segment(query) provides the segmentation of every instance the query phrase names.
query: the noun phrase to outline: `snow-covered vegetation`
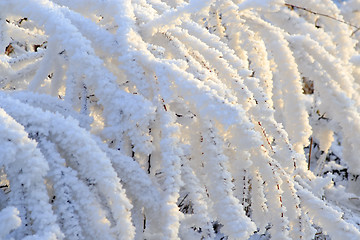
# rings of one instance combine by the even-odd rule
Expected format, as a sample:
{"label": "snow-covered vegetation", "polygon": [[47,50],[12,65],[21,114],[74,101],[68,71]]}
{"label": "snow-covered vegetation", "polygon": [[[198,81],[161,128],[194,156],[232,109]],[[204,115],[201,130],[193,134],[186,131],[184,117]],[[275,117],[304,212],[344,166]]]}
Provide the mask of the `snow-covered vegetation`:
{"label": "snow-covered vegetation", "polygon": [[182,239],[186,240],[219,239],[334,239],[360,240],[360,63],[359,46],[360,0],[351,0],[336,4],[329,0],[126,0],[0,0],[0,239],[96,239],[149,240]]}

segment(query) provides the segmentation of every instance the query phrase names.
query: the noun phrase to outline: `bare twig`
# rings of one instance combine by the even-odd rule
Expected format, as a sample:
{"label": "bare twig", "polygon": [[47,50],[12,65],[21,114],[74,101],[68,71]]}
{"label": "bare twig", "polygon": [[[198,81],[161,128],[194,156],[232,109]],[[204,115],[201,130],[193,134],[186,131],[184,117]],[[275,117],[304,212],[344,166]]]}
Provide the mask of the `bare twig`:
{"label": "bare twig", "polygon": [[181,207],[183,203],[188,196],[190,194],[186,194],[179,204],[178,203],[178,207]]}
{"label": "bare twig", "polygon": [[354,28],[356,29],[352,32],[351,36],[353,36],[356,32],[360,30],[360,27],[353,24],[337,18],[329,15],[313,11],[304,7],[301,7],[296,5],[285,3],[285,7],[286,6],[291,9],[297,8],[298,9],[308,12],[312,14],[321,16],[332,19],[339,22],[343,23]]}
{"label": "bare twig", "polygon": [[308,170],[310,170],[311,155],[313,142],[313,138],[311,136],[309,151],[308,167]]}
{"label": "bare twig", "polygon": [[149,175],[151,171],[151,154],[149,154],[148,159],[148,168],[147,171]]}
{"label": "bare twig", "polygon": [[262,130],[264,136],[267,141],[268,144],[271,150],[274,152],[274,151],[268,137],[267,136],[267,135],[264,128],[262,127],[261,122],[258,121],[258,124]]}

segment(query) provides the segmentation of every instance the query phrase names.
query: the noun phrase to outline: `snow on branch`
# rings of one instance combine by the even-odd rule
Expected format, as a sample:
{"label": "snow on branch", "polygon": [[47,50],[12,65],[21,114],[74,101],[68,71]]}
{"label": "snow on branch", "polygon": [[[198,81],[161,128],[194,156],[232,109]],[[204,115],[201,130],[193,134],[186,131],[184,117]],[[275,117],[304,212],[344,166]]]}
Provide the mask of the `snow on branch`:
{"label": "snow on branch", "polygon": [[360,99],[359,38],[357,25],[359,2],[350,0],[338,5],[329,0],[268,0],[264,1],[236,0],[136,0],[128,1],[106,0],[1,0],[0,20],[0,221],[0,239],[152,239],[309,239],[320,236],[324,239],[360,239],[360,216],[356,210],[360,203],[359,173]]}

